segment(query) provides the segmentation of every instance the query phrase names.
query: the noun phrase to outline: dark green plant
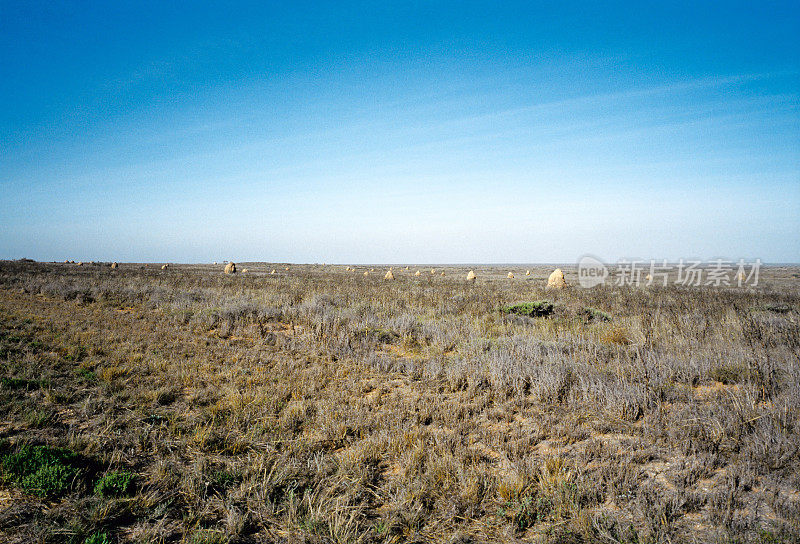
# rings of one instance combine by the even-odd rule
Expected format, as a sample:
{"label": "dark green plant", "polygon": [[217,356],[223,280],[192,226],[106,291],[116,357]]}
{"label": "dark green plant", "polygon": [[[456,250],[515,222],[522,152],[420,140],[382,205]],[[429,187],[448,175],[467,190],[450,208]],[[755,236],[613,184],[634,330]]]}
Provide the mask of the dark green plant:
{"label": "dark green plant", "polygon": [[111,540],[107,532],[103,531],[97,531],[88,537],[84,540],[84,544],[111,544]]}
{"label": "dark green plant", "polygon": [[79,458],[75,453],[65,449],[46,446],[31,446],[23,445],[14,452],[4,454],[0,463],[0,479],[20,488],[40,496],[57,496],[66,492],[71,486],[78,476],[80,471]]}
{"label": "dark green plant", "polygon": [[116,497],[125,496],[131,493],[135,479],[135,475],[127,471],[114,471],[106,474],[97,481],[94,488],[95,494],[105,497]]}
{"label": "dark green plant", "polygon": [[35,409],[29,411],[25,413],[24,418],[26,423],[31,427],[36,428],[40,428],[45,426],[49,421],[51,417],[51,413],[45,410]]}
{"label": "dark green plant", "polygon": [[520,303],[505,307],[502,311],[508,314],[513,314],[531,317],[545,317],[551,315],[554,310],[554,305],[550,301],[544,300]]}
{"label": "dark green plant", "polygon": [[0,385],[13,390],[21,389],[30,390],[37,389],[47,385],[47,382],[43,380],[32,380],[17,378],[12,378],[4,377],[0,379]]}
{"label": "dark green plant", "polygon": [[612,320],[611,315],[598,309],[590,307],[585,307],[578,313],[588,321],[596,321],[607,322]]}
{"label": "dark green plant", "polygon": [[83,367],[79,367],[75,372],[82,379],[87,382],[97,382],[98,378],[95,372]]}
{"label": "dark green plant", "polygon": [[242,480],[241,474],[233,473],[222,470],[214,471],[210,474],[210,481],[216,488],[223,489],[228,487]]}
{"label": "dark green plant", "polygon": [[518,531],[523,531],[539,522],[544,521],[548,519],[553,509],[553,505],[551,501],[545,497],[526,495],[518,500],[507,503],[505,508],[501,508],[498,512],[500,516],[510,520]]}

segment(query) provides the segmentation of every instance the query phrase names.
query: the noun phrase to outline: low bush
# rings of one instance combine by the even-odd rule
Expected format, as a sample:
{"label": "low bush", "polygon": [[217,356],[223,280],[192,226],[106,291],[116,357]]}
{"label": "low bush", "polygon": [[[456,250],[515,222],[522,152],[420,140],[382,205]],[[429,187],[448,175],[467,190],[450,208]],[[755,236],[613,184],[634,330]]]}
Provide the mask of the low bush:
{"label": "low bush", "polygon": [[42,380],[34,380],[15,378],[2,377],[0,380],[0,385],[6,388],[14,390],[24,389],[29,391],[31,390],[38,389],[47,385],[47,382]]}
{"label": "low bush", "polygon": [[66,449],[43,446],[33,446],[23,445],[14,451],[2,454],[0,458],[0,479],[10,484],[39,496],[57,496],[67,492],[80,474],[80,460],[77,454]]}
{"label": "low bush", "polygon": [[552,315],[554,311],[554,305],[551,301],[544,300],[520,303],[503,308],[503,312],[507,314],[512,314],[521,315],[529,317],[546,317]]}
{"label": "low bush", "polygon": [[590,307],[582,308],[579,314],[587,321],[594,321],[607,322],[612,320],[611,315],[605,312],[595,308]]}
{"label": "low bush", "polygon": [[95,494],[105,497],[119,497],[128,495],[133,491],[135,475],[127,471],[114,471],[106,474],[97,481],[94,488]]}
{"label": "low bush", "polygon": [[84,544],[111,544],[111,540],[107,532],[103,531],[97,531],[89,536],[84,540]]}

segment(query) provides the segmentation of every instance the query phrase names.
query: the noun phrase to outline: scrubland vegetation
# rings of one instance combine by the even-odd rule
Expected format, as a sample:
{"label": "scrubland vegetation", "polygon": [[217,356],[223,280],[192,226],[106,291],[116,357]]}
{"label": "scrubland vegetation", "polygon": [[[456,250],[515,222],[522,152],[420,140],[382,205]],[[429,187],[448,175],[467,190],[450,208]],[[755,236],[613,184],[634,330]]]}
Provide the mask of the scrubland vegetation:
{"label": "scrubland vegetation", "polygon": [[395,281],[338,267],[247,264],[248,274],[224,275],[221,266],[104,266],[2,262],[0,268],[0,535],[2,542],[184,542],[188,543],[285,542],[639,542],[799,542],[800,526],[800,268],[765,269],[758,288],[613,287],[544,289],[550,269],[536,268],[530,277],[506,278],[509,268],[477,269],[477,282],[465,282],[466,269],[438,268],[436,276],[395,269]]}

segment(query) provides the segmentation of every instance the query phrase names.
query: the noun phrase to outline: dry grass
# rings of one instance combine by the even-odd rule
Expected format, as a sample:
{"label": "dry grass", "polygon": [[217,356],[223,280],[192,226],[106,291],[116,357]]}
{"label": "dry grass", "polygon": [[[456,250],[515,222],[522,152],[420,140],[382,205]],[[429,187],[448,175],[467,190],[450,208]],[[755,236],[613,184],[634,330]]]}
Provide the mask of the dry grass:
{"label": "dry grass", "polygon": [[[145,265],[93,266],[4,262],[0,265],[0,457],[37,444],[67,449],[84,462],[67,491],[53,496],[31,493],[0,468],[0,537],[9,542],[81,542],[104,535],[112,542],[503,542],[797,542],[800,529],[800,302],[797,269],[768,269],[759,289],[598,288],[545,291],[548,269],[536,268],[523,280],[507,282],[508,269],[478,269],[478,282],[465,281],[466,269],[414,278],[408,271],[387,283],[380,275],[344,274],[344,268],[248,263],[248,276],[225,276],[214,266],[170,266],[167,273]],[[502,311],[527,302],[546,300],[554,306],[545,316]],[[97,492],[123,476],[133,475],[125,492]]]}

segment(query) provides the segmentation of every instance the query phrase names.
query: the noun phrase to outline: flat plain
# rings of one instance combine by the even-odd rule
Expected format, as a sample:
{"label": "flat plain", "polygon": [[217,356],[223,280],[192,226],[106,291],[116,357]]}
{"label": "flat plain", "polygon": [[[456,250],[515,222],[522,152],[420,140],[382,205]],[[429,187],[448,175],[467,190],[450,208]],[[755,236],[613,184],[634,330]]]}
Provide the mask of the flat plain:
{"label": "flat plain", "polygon": [[223,265],[99,264],[67,264],[3,261],[0,266],[0,535],[2,542],[186,542],[190,543],[285,542],[649,542],[800,542],[800,267],[763,267],[756,287],[608,286],[577,288],[575,269],[564,268],[570,288],[545,290],[552,266],[476,267],[477,281],[464,280],[470,268],[394,265],[394,281],[383,280],[387,267],[236,263],[248,273],[223,274]]}

